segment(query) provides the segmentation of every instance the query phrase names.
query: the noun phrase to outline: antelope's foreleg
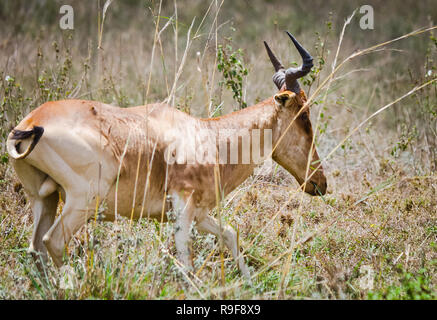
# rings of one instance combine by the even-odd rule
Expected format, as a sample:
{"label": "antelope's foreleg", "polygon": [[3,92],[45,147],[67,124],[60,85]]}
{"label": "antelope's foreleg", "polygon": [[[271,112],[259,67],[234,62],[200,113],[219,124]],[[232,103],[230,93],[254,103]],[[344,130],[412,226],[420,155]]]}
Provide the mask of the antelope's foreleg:
{"label": "antelope's foreleg", "polygon": [[[222,234],[225,245],[231,250],[233,256],[236,261],[241,272],[247,279],[250,279],[250,274],[249,270],[244,261],[243,257],[240,253],[238,249],[237,239],[237,235],[235,231],[228,225],[222,227]],[[197,226],[200,232],[204,232],[211,233],[219,237],[220,235],[220,228],[218,223],[216,219],[206,214],[203,219],[197,222]]]}
{"label": "antelope's foreleg", "polygon": [[179,195],[177,192],[172,195],[172,200],[173,208],[175,212],[175,243],[177,251],[177,257],[180,262],[191,271],[193,270],[191,251],[190,230],[191,225],[194,219],[194,213],[195,209],[192,203],[190,195]]}

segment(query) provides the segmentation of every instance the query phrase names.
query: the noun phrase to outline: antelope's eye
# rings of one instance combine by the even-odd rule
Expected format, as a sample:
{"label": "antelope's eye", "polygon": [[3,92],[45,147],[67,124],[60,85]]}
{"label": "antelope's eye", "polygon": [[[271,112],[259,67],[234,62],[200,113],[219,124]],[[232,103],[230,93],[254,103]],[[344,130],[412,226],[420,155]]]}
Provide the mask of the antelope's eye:
{"label": "antelope's eye", "polygon": [[275,97],[277,102],[283,105],[285,104],[285,103],[289,98],[289,96],[284,94],[280,95],[278,95]]}

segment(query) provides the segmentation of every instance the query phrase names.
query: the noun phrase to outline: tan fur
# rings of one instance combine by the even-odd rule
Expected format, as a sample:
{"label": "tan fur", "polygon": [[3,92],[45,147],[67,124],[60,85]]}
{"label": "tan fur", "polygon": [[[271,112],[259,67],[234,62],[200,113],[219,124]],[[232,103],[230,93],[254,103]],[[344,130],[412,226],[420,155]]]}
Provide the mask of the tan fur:
{"label": "tan fur", "polygon": [[[111,221],[118,215],[130,218],[151,217],[162,218],[162,205],[169,210],[169,202],[164,201],[164,196],[169,195],[177,217],[176,244],[180,260],[187,266],[192,265],[189,258],[188,233],[192,221],[197,221],[199,228],[206,232],[219,233],[218,223],[207,214],[216,204],[214,164],[177,164],[167,165],[164,154],[169,144],[164,138],[170,131],[181,138],[182,144],[189,146],[197,132],[204,130],[214,136],[220,129],[272,129],[273,145],[283,136],[273,155],[274,159],[296,177],[300,183],[304,182],[307,161],[312,139],[312,131],[307,122],[296,120],[285,134],[286,129],[307,98],[303,92],[298,96],[291,92],[285,91],[256,105],[228,115],[211,119],[199,119],[163,104],[156,104],[122,109],[94,101],[70,100],[45,103],[27,116],[15,129],[20,130],[29,130],[36,126],[44,127],[44,134],[32,152],[25,159],[15,161],[15,169],[34,205],[32,210],[37,217],[31,249],[45,256],[47,248],[57,266],[62,265],[62,254],[64,246],[93,213],[96,201],[104,202],[107,207],[106,218]],[[257,164],[219,164],[221,193],[225,196],[243,182],[253,171]],[[52,179],[67,198],[62,215],[53,222],[55,198],[46,192],[55,188],[46,179]],[[232,251],[243,273],[248,276],[248,271],[236,248],[236,236],[231,227],[224,230],[225,242]],[[326,180],[320,168],[311,178],[319,187],[323,194],[326,189]],[[315,194],[314,186],[309,182],[305,187],[306,192]],[[319,160],[315,150],[311,160]],[[22,141],[23,147],[30,142]],[[238,151],[241,159],[241,146]]]}

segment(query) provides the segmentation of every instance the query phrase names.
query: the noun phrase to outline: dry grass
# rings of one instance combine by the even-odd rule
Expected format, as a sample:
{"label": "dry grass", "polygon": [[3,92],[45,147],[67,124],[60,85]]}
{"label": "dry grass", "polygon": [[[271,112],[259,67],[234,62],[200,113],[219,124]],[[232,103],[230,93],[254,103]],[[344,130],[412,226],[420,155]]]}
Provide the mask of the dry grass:
{"label": "dry grass", "polygon": [[[38,274],[26,251],[32,228],[32,220],[28,210],[24,209],[25,195],[9,169],[5,177],[15,182],[2,186],[2,207],[2,225],[1,280],[0,293],[3,298],[25,299],[32,298],[92,298],[115,299],[162,298],[169,299],[192,298],[218,298],[224,289],[227,298],[247,299],[256,298],[275,298],[282,271],[282,261],[265,268],[289,247],[292,229],[300,202],[295,199],[288,205],[265,231],[251,243],[261,229],[267,224],[288,198],[290,185],[297,184],[280,168],[275,176],[253,184],[249,180],[238,190],[230,205],[222,210],[226,221],[240,230],[241,247],[246,248],[246,258],[255,276],[252,285],[238,285],[240,276],[230,256],[225,250],[225,287],[220,286],[221,271],[217,240],[210,236],[195,235],[194,249],[196,254],[195,270],[205,264],[198,276],[199,280],[191,284],[181,275],[173,257],[175,252],[172,236],[172,225],[141,221],[129,228],[129,221],[123,218],[115,231],[114,224],[98,222],[95,226],[89,224],[71,244],[69,262],[75,271],[72,290],[61,290],[57,270],[50,265],[48,278]],[[334,225],[294,251],[290,272],[287,277],[284,298],[435,298],[437,236],[435,211],[437,179],[436,175],[415,177],[389,171],[380,175],[380,183],[371,183],[365,179],[357,187],[369,191],[383,187],[366,198],[367,192],[351,192],[343,189],[347,176],[336,176],[332,192],[324,198],[306,197],[302,201],[298,233],[299,238],[327,223],[340,214],[344,215]],[[374,290],[362,289],[359,284],[364,275],[360,271],[365,264],[374,270]],[[359,169],[348,173],[357,176],[363,176]],[[158,240],[161,232],[164,243]]]}
{"label": "dry grass", "polygon": [[[280,1],[267,4],[260,0],[244,12],[239,4],[225,1],[193,2],[189,14],[178,1],[169,4],[113,1],[107,9],[105,19],[97,21],[97,9],[75,4],[75,31],[61,32],[49,12],[57,17],[58,2],[50,1],[41,9],[37,1],[27,7],[20,2],[6,1],[0,8],[12,10],[27,22],[20,25],[6,17],[2,30],[0,96],[2,103],[1,131],[3,135],[30,110],[47,100],[76,97],[99,100],[123,106],[135,105],[167,98],[174,106],[196,115],[206,116],[223,104],[223,114],[233,109],[232,93],[220,88],[216,54],[217,44],[229,44],[235,49],[244,48],[244,62],[250,70],[244,84],[244,100],[251,104],[273,94],[272,69],[261,45],[263,39],[270,39],[285,65],[296,58],[280,29],[288,28],[315,56],[315,72],[303,81],[313,103],[312,120],[317,132],[316,147],[324,162],[330,190],[325,197],[311,197],[296,191],[298,184],[280,166],[268,176],[252,176],[222,202],[220,213],[222,219],[238,229],[241,245],[253,275],[251,285],[242,279],[228,251],[224,251],[224,274],[218,239],[196,234],[194,244],[196,277],[186,277],[174,258],[173,225],[144,220],[132,224],[124,218],[117,225],[97,221],[86,226],[68,247],[68,263],[71,268],[70,280],[50,264],[46,274],[39,274],[26,251],[32,231],[32,217],[22,187],[3,153],[0,170],[0,299],[179,299],[190,298],[215,299],[224,297],[238,299],[313,298],[330,299],[436,299],[437,229],[436,123],[437,91],[435,80],[437,55],[437,42],[430,31],[383,46],[383,50],[349,61],[365,48],[434,24],[426,14],[430,9],[426,2],[415,4],[416,10],[405,12],[394,3],[374,5],[376,17],[384,10],[393,13],[376,23],[377,30],[365,32],[357,28],[359,17],[354,17],[346,29],[338,51],[339,37],[346,17],[357,7],[350,3],[339,6],[326,0],[304,20],[299,19],[299,9],[309,13],[306,2],[298,2],[292,9]],[[424,83],[429,84],[395,104],[397,98]],[[343,67],[330,80],[331,64],[334,60]],[[369,268],[374,288],[366,288],[363,281]],[[402,15],[410,17],[399,24],[396,16]],[[29,13],[46,12],[36,20]]]}

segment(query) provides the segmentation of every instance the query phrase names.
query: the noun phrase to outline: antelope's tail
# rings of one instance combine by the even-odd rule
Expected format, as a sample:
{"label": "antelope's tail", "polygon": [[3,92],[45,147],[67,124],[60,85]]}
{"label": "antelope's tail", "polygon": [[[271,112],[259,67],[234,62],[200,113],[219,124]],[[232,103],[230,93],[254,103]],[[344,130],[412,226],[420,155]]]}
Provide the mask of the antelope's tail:
{"label": "antelope's tail", "polygon": [[[12,130],[9,135],[7,141],[7,150],[10,156],[16,160],[24,158],[29,155],[36,145],[43,134],[45,128],[37,126],[34,126],[32,130],[25,131],[19,130]],[[20,153],[20,146],[22,142],[28,142],[28,146],[24,152]]]}

